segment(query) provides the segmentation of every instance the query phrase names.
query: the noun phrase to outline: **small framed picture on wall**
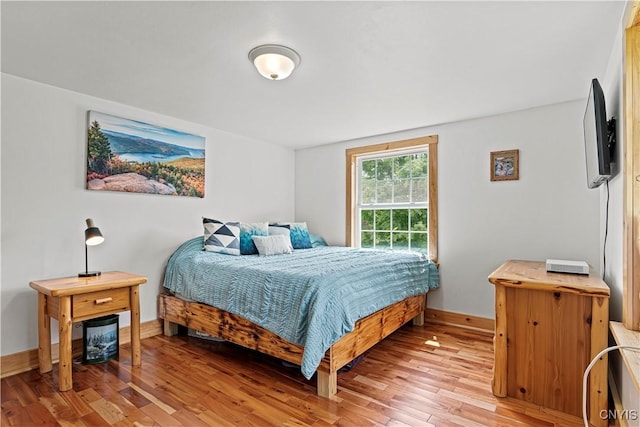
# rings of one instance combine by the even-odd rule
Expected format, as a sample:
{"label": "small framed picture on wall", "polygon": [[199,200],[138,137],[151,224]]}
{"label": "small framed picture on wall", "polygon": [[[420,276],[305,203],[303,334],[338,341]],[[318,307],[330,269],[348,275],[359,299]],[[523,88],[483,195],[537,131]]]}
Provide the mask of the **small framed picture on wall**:
{"label": "small framed picture on wall", "polygon": [[513,150],[496,151],[490,153],[490,180],[494,181],[515,180],[519,180],[519,152],[518,148]]}

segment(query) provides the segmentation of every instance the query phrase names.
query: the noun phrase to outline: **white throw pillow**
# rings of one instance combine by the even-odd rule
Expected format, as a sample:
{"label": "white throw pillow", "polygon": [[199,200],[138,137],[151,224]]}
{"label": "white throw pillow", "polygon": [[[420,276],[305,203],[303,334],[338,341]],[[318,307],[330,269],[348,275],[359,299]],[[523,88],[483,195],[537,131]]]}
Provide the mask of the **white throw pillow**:
{"label": "white throw pillow", "polygon": [[283,235],[257,236],[255,234],[252,238],[260,256],[267,256],[285,254],[289,254],[293,252],[293,248],[291,244],[290,240],[287,236]]}

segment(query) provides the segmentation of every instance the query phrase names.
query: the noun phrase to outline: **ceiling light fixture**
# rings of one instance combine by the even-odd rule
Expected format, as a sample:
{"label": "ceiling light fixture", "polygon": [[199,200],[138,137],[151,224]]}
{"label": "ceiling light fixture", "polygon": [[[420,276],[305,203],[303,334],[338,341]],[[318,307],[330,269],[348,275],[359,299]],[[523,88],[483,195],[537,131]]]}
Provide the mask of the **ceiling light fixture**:
{"label": "ceiling light fixture", "polygon": [[255,66],[260,74],[267,79],[276,80],[286,79],[301,62],[300,56],[293,50],[285,46],[270,44],[254,47],[249,53],[249,59]]}

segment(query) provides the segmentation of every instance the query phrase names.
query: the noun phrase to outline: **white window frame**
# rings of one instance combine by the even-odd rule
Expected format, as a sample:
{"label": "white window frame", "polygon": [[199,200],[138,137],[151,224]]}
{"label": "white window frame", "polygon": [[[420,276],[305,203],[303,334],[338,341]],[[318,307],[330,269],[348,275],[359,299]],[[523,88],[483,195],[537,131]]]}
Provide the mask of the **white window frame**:
{"label": "white window frame", "polygon": [[[378,203],[365,204],[361,203],[362,199],[362,182],[361,177],[362,163],[369,160],[384,159],[395,157],[426,153],[428,156],[429,148],[412,149],[400,150],[392,152],[379,153],[368,155],[357,156],[356,161],[355,187],[356,191],[355,196],[355,207],[356,211],[355,226],[355,239],[354,246],[358,247],[362,247],[361,237],[362,235],[361,210],[372,210],[429,209],[428,190],[427,191],[427,200],[424,202],[400,202]],[[427,234],[427,243],[429,232],[411,231],[410,218],[409,219],[409,229],[406,231],[409,235],[409,242],[411,239],[411,234],[418,234],[422,233]],[[390,246],[393,250],[393,216],[390,217],[390,231],[391,235]],[[400,231],[405,232],[405,230]]]}

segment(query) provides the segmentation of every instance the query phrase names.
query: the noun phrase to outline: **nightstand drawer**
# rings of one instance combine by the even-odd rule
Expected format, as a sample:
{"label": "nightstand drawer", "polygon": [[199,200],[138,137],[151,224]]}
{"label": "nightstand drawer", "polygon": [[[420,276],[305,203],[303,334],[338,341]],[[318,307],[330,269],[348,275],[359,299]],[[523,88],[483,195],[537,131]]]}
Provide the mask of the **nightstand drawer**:
{"label": "nightstand drawer", "polygon": [[130,308],[130,303],[129,288],[123,288],[121,289],[114,289],[83,294],[73,295],[72,306],[72,316],[75,318],[83,317],[89,315],[94,315],[111,312],[129,310]]}

